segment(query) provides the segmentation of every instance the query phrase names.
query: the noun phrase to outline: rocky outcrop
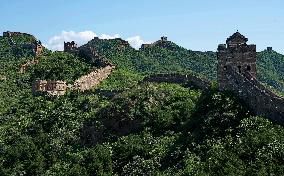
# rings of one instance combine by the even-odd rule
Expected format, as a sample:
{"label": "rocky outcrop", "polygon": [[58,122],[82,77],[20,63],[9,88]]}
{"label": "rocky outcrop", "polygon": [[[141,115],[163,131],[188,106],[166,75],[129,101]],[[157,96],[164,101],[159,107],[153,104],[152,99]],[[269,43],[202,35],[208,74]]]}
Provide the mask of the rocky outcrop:
{"label": "rocky outcrop", "polygon": [[104,80],[108,78],[112,71],[115,67],[116,66],[110,65],[109,65],[105,67],[100,69],[97,69],[93,71],[87,75],[83,76],[77,80],[76,80],[74,84],[73,89],[79,89],[80,91],[84,91],[89,90],[95,87],[99,84]]}

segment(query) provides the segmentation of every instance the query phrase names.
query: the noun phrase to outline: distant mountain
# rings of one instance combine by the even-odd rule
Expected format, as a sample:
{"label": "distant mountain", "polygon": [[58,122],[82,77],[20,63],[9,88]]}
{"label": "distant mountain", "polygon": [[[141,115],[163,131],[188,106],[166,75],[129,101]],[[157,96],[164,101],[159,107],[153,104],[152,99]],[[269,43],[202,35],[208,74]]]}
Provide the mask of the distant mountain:
{"label": "distant mountain", "polygon": [[[131,70],[138,73],[148,74],[153,73],[174,73],[178,72],[195,74],[213,80],[217,80],[217,56],[216,52],[209,52],[191,51],[177,45],[170,41],[162,41],[160,40],[138,51],[131,47],[126,41],[122,41],[121,39],[105,40],[96,39],[89,42],[85,47],[94,47],[97,51],[111,62],[115,64],[120,68]],[[283,67],[284,61],[284,56],[274,51],[272,52],[264,51],[257,54],[257,58],[258,79],[264,83],[276,89],[276,90],[284,92],[284,71]]]}
{"label": "distant mountain", "polygon": [[216,71],[215,67],[216,63],[216,54],[212,52],[210,53],[199,53],[191,51],[179,46],[172,42],[168,41],[158,41],[144,49],[141,49],[138,51],[131,47],[127,42],[120,39],[106,40],[95,39],[89,42],[82,47],[92,47],[96,49],[98,53],[102,55],[120,68],[134,71],[138,73],[148,74],[153,73],[167,73],[184,72],[196,74],[203,75],[210,79],[216,78]]}
{"label": "distant mountain", "polygon": [[262,51],[264,52],[259,52],[257,56],[257,60],[258,78],[261,81],[269,85],[282,92],[283,94],[284,90],[284,55],[280,54],[275,51],[270,51],[272,52],[266,51]]}

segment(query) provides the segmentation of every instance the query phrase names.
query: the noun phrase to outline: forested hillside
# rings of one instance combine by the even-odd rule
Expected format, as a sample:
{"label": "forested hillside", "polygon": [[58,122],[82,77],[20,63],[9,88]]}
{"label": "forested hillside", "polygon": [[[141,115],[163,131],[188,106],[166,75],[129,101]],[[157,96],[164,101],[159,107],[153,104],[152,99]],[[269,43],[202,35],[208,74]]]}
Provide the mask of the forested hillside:
{"label": "forested hillside", "polygon": [[[6,37],[0,37],[0,175],[160,175],[284,175],[284,128],[262,117],[254,116],[246,105],[236,97],[224,92],[219,92],[214,86],[208,91],[186,88],[176,84],[139,83],[146,75],[158,73],[183,73],[192,74],[207,78],[212,81],[216,80],[216,52],[194,52],[178,46],[170,41],[138,51],[120,39],[108,40],[94,39],[82,47],[94,47],[101,57],[116,65],[116,69],[109,78],[96,88],[85,92],[70,89],[63,97],[33,96],[31,86],[36,79],[65,80],[69,83],[73,82],[79,77],[91,71],[95,66],[93,61],[76,54],[61,52],[52,52],[46,49],[38,58],[39,63],[29,67],[25,73],[19,73],[20,66],[35,57],[30,49],[24,49],[23,44],[37,41],[33,36],[20,36],[13,39],[13,43]],[[283,76],[284,56],[275,52],[260,52],[258,56],[259,79],[281,92],[284,86]],[[97,94],[97,90],[120,92],[111,98]]]}

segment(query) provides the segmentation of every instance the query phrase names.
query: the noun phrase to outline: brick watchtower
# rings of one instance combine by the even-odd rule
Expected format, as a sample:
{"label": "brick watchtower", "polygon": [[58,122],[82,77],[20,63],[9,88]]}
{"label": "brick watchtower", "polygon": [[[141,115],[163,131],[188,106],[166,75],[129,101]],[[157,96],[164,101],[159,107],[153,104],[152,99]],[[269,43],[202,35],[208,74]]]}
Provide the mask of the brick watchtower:
{"label": "brick watchtower", "polygon": [[227,70],[229,67],[232,68],[238,72],[242,74],[243,74],[248,71],[250,72],[252,76],[256,77],[257,72],[256,67],[256,45],[248,45],[245,43],[249,40],[248,39],[237,31],[236,33],[235,33],[226,40],[226,44],[220,44],[218,47],[218,51],[217,55],[218,59],[218,66],[217,70],[218,74],[218,81],[220,89],[222,90],[226,89],[227,80],[226,73],[227,75]]}
{"label": "brick watchtower", "polygon": [[64,51],[66,52],[70,52],[77,51],[77,44],[73,41],[71,42],[64,42]]}

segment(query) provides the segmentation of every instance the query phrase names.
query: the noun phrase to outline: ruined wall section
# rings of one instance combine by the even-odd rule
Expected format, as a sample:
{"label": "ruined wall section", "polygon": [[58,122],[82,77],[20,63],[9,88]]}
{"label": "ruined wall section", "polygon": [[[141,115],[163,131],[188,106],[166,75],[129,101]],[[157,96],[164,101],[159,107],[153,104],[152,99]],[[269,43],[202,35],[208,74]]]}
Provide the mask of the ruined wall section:
{"label": "ruined wall section", "polygon": [[148,82],[163,83],[168,83],[181,84],[187,87],[195,87],[202,90],[207,90],[209,89],[211,85],[210,81],[205,80],[192,75],[174,74],[157,74],[155,75],[151,75],[145,78],[144,79],[142,82]]}
{"label": "ruined wall section", "polygon": [[44,80],[37,80],[33,85],[32,89],[33,93],[34,94],[36,95],[40,93],[46,93],[51,96],[61,96],[65,94],[67,89],[67,85],[65,81],[61,81],[49,80],[48,81]]}
{"label": "ruined wall section", "polygon": [[100,69],[97,69],[93,71],[87,75],[83,76],[77,80],[76,80],[74,84],[73,89],[79,89],[80,91],[84,91],[89,90],[95,87],[100,84],[103,80],[107,79],[110,74],[112,73],[113,69],[115,69],[115,66],[109,65],[105,67]]}
{"label": "ruined wall section", "polygon": [[256,115],[263,116],[269,118],[269,119],[282,125],[284,125],[284,99],[278,96],[263,86],[253,75],[248,72],[244,74],[241,74],[236,70],[230,67],[227,71],[226,78],[227,83],[226,86],[226,90],[230,91],[236,95],[242,100],[247,103],[247,104]]}
{"label": "ruined wall section", "polygon": [[26,61],[28,62],[26,63],[22,65],[21,64],[20,71],[18,72],[22,73],[25,73],[28,67],[33,66],[31,65],[35,65],[39,63],[39,60],[35,59],[34,59],[30,61]]}

